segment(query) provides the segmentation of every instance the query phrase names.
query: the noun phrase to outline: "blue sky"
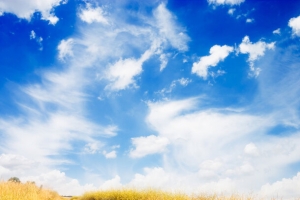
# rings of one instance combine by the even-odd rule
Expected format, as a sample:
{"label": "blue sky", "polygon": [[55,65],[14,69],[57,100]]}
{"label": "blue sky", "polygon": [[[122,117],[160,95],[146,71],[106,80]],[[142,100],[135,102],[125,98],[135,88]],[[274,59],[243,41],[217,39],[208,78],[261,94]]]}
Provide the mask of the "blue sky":
{"label": "blue sky", "polygon": [[56,190],[63,195],[77,195],[89,190],[126,187],[148,187],[187,192],[253,192],[266,197],[278,196],[288,198],[299,196],[300,174],[300,55],[300,2],[240,0],[157,1],[43,0],[29,0],[25,3],[20,0],[0,0],[0,139],[0,180],[6,180],[15,175],[23,181],[30,180]]}

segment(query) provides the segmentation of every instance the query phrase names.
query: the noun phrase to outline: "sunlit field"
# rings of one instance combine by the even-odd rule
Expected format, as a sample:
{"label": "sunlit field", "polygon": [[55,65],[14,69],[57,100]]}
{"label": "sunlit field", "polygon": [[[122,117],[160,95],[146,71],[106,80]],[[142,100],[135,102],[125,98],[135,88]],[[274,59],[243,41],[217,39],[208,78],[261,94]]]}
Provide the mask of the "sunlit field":
{"label": "sunlit field", "polygon": [[140,190],[126,189],[123,189],[119,190],[112,190],[100,191],[88,192],[79,197],[72,197],[73,200],[247,200],[256,199],[248,196],[231,195],[227,196],[219,195],[188,195],[181,193],[173,193],[156,190],[148,189],[150,190]]}
{"label": "sunlit field", "polygon": [[13,182],[7,181],[9,182],[0,182],[0,200],[63,200],[66,198],[61,197],[57,192],[46,189],[44,189],[41,187],[36,186],[34,183],[21,183]]}
{"label": "sunlit field", "polygon": [[[259,198],[258,196],[244,195],[239,195],[235,194],[231,195],[208,195],[204,194],[198,195],[189,195],[182,193],[174,193],[151,189],[143,190],[129,189],[109,190],[105,190],[93,191],[87,192],[80,196],[66,197],[60,196],[57,192],[37,186],[33,183],[22,183],[7,181],[9,182],[0,182],[0,200],[67,200],[131,200],[254,200],[259,199],[263,200],[268,199],[276,200],[282,198]],[[300,198],[294,198],[294,200],[300,200]]]}

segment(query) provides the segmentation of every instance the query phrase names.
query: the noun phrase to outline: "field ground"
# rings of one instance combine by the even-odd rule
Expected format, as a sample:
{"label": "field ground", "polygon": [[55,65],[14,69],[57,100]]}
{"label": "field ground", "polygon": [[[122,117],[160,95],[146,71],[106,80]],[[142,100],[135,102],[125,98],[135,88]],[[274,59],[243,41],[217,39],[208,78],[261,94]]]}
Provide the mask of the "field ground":
{"label": "field ground", "polygon": [[60,196],[57,192],[39,187],[37,186],[33,183],[27,182],[29,183],[23,183],[13,182],[7,181],[9,182],[0,182],[0,199],[3,200],[65,200],[64,198]]}
{"label": "field ground", "polygon": [[[253,196],[232,195],[227,196],[223,195],[188,195],[181,193],[173,193],[150,189],[145,190],[125,189],[114,190],[96,191],[87,192],[81,196],[67,197],[60,196],[57,192],[39,187],[32,183],[0,182],[0,200],[251,200],[280,199],[282,198],[266,198],[264,199]],[[295,198],[292,200],[300,200],[300,198]]]}

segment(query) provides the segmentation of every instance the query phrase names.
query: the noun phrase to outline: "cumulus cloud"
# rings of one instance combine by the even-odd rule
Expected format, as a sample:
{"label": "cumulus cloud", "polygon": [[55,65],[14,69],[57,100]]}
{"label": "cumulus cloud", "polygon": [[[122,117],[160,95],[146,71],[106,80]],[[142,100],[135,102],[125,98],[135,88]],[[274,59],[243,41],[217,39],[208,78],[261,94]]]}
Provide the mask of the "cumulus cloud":
{"label": "cumulus cloud", "polygon": [[[214,186],[220,184],[228,192],[235,190],[244,191],[255,190],[267,181],[270,176],[277,177],[280,168],[288,163],[296,162],[297,158],[300,154],[299,149],[296,144],[299,140],[299,134],[296,134],[291,137],[283,139],[274,137],[262,136],[260,140],[253,142],[249,141],[249,138],[261,131],[269,129],[274,123],[274,116],[257,116],[235,111],[229,111],[214,109],[202,109],[197,106],[199,99],[187,99],[179,101],[167,101],[152,103],[148,104],[150,110],[147,119],[148,125],[157,132],[159,137],[167,138],[169,142],[168,147],[169,151],[163,153],[165,166],[162,168],[168,170],[171,179],[173,169],[177,174],[180,169],[176,166],[184,166],[184,169],[193,169],[188,173],[184,170],[180,171],[181,174],[180,181],[184,182],[185,178],[190,180],[189,185],[199,189],[195,186],[201,184],[201,191],[210,191],[214,192]],[[231,185],[223,185],[226,182]],[[197,173],[192,171],[198,169]],[[268,174],[264,173],[268,169]],[[191,180],[191,176],[196,177]]]}
{"label": "cumulus cloud", "polygon": [[32,167],[37,164],[37,163],[33,161],[28,159],[23,156],[11,154],[1,154],[0,157],[0,166],[4,167],[10,170],[20,169],[28,169]]}
{"label": "cumulus cloud", "polygon": [[179,175],[178,171],[170,169],[170,168],[166,169],[159,167],[150,168],[146,167],[142,173],[136,173],[133,178],[126,186],[137,188],[145,189],[150,188],[154,188],[161,189],[172,192],[181,192],[193,194],[204,194],[202,193],[209,194],[230,194],[230,190],[232,193],[236,187],[235,186],[234,181],[228,178],[221,179],[217,181],[209,181],[203,182],[199,184],[203,178],[197,174],[191,173],[193,174],[187,174],[182,171]]}
{"label": "cumulus cloud", "polygon": [[258,59],[260,57],[264,56],[266,50],[269,49],[274,49],[275,47],[275,42],[268,43],[261,41],[254,43],[251,42],[249,37],[247,36],[245,36],[242,41],[242,42],[239,46],[239,52],[243,54],[247,54],[249,55],[248,60],[250,67],[250,69],[252,73],[254,76],[258,76],[261,70],[260,68],[255,68],[254,65],[254,61]]}
{"label": "cumulus cloud", "polygon": [[280,28],[279,28],[275,30],[274,29],[273,34],[278,34],[279,36],[281,32]]}
{"label": "cumulus cloud", "polygon": [[105,88],[112,90],[122,90],[127,88],[131,85],[135,86],[135,84],[134,77],[138,75],[142,72],[142,67],[143,61],[139,59],[140,60],[137,60],[133,58],[129,58],[125,60],[121,59],[114,64],[110,66],[106,74],[106,79],[108,79],[111,83]]}
{"label": "cumulus cloud", "polygon": [[127,88],[132,85],[135,87],[135,82],[134,77],[138,75],[142,72],[142,66],[143,62],[150,58],[151,54],[153,54],[148,51],[146,51],[142,56],[140,59],[129,58],[127,59],[121,59],[114,64],[110,66],[109,67],[106,73],[106,74],[105,78],[112,82],[108,85],[107,85],[106,89],[113,90],[122,90]]}
{"label": "cumulus cloud", "polygon": [[87,191],[96,190],[95,186],[91,184],[81,185],[77,179],[73,179],[66,176],[65,173],[58,170],[54,170],[35,176],[30,176],[22,177],[21,181],[33,181],[38,185],[42,185],[45,187],[52,189],[56,191],[61,195],[80,195]]}
{"label": "cumulus cloud", "polygon": [[203,79],[207,79],[208,75],[208,71],[209,67],[215,67],[218,63],[222,61],[233,51],[233,47],[232,47],[225,45],[224,46],[214,45],[210,50],[210,55],[201,57],[199,61],[198,62],[194,62],[192,68],[192,73],[194,73],[203,78]]}
{"label": "cumulus cloud", "polygon": [[59,52],[59,56],[58,54],[59,59],[64,60],[66,56],[73,56],[72,45],[73,47],[74,41],[72,38],[70,38],[66,40],[62,40],[58,46],[57,48]]}
{"label": "cumulus cloud", "polygon": [[200,164],[200,168],[198,172],[199,176],[202,178],[208,179],[212,178],[216,178],[218,176],[218,172],[220,168],[224,164],[221,161],[217,160],[205,160]]}
{"label": "cumulus cloud", "polygon": [[108,24],[108,20],[105,18],[103,9],[100,7],[98,7],[92,8],[91,4],[87,4],[87,8],[86,9],[82,9],[80,13],[79,14],[80,19],[85,22],[90,24],[94,22],[96,22],[104,24]]}
{"label": "cumulus cloud", "polygon": [[37,37],[37,36],[34,30],[33,29],[30,33],[30,40],[34,40],[38,43],[40,47],[39,50],[43,50],[43,45],[42,44],[43,38],[41,37]]}
{"label": "cumulus cloud", "polygon": [[247,18],[249,19],[246,19],[246,23],[253,23],[254,21],[255,20],[251,18]]}
{"label": "cumulus cloud", "polygon": [[12,154],[0,154],[0,176],[2,180],[7,180],[11,177],[16,177],[20,178],[21,182],[34,181],[38,186],[42,186],[48,188],[50,188],[58,192],[62,195],[79,195],[86,191],[95,190],[96,188],[92,184],[80,185],[78,180],[67,177],[64,173],[58,170],[52,170],[47,167],[43,164],[41,160],[36,161],[32,160],[20,155]]}
{"label": "cumulus cloud", "polygon": [[214,6],[225,5],[229,5],[233,6],[234,5],[238,5],[244,2],[246,0],[207,0],[209,4],[216,5]]}
{"label": "cumulus cloud", "polygon": [[150,136],[144,137],[131,138],[132,142],[132,144],[136,147],[133,149],[131,149],[130,153],[130,157],[135,158],[139,158],[152,154],[161,153],[165,151],[168,144],[169,144],[169,140],[167,138],[151,135]]}
{"label": "cumulus cloud", "polygon": [[135,174],[134,178],[128,183],[129,186],[137,188],[155,188],[159,189],[163,188],[166,189],[166,185],[168,185],[168,182],[169,184],[172,177],[162,168],[158,167],[154,168],[144,168],[144,174],[138,174],[140,173]]}
{"label": "cumulus cloud", "polygon": [[261,189],[260,194],[265,198],[276,198],[293,199],[296,197],[300,196],[300,190],[299,192],[300,182],[300,172],[298,172],[297,175],[291,178],[283,178],[282,180],[271,183],[273,184],[268,183],[262,186]]}
{"label": "cumulus cloud", "polygon": [[[222,112],[217,112],[206,110],[195,112],[189,111],[196,108],[197,99],[184,99],[186,100],[177,101],[150,103],[148,104],[150,109],[149,115],[147,117],[147,121],[152,128],[159,132],[159,136],[168,138],[171,142],[180,139],[187,142],[187,140],[189,145],[186,145],[186,152],[190,148],[194,148],[195,151],[200,152],[211,142],[222,141],[221,143],[225,142],[230,142],[230,137],[236,134],[241,136],[259,128],[266,121],[264,120],[257,124],[257,127],[251,127],[248,125],[259,121],[260,117],[245,115],[241,115],[237,113],[233,113],[229,115],[222,114]],[[201,153],[204,157],[205,151]],[[218,126],[214,126],[213,124],[218,124]],[[200,157],[200,154],[196,155]]]}
{"label": "cumulus cloud", "polygon": [[113,179],[108,180],[103,183],[100,187],[101,190],[109,190],[118,189],[122,188],[123,185],[122,185],[120,176],[116,175]]}
{"label": "cumulus cloud", "polygon": [[41,12],[42,16],[42,19],[49,21],[49,23],[55,25],[58,21],[59,20],[54,14],[53,9],[61,3],[64,1],[60,0],[45,0],[41,1],[31,0],[26,1],[18,0],[12,0],[8,1],[2,0],[0,2],[0,11],[3,12],[12,13],[19,17],[19,18],[23,18],[29,20],[30,20],[32,16],[36,11]]}
{"label": "cumulus cloud", "polygon": [[293,33],[293,35],[298,36],[300,36],[300,16],[293,18],[290,19],[288,24],[290,28],[291,26]]}
{"label": "cumulus cloud", "polygon": [[115,150],[114,150],[110,152],[103,151],[104,156],[108,159],[112,159],[117,157],[117,154]]}
{"label": "cumulus cloud", "polygon": [[102,146],[104,145],[99,142],[94,141],[94,142],[87,143],[84,148],[84,153],[90,154],[94,154],[98,152],[99,151],[101,146]]}
{"label": "cumulus cloud", "polygon": [[251,143],[250,143],[246,145],[244,149],[244,152],[248,155],[254,156],[258,156],[259,154],[258,150],[255,144]]}
{"label": "cumulus cloud", "polygon": [[36,34],[33,29],[30,34],[30,39],[35,39],[36,38]]}
{"label": "cumulus cloud", "polygon": [[228,11],[229,16],[230,15],[233,15],[236,9],[234,8],[230,8]]}

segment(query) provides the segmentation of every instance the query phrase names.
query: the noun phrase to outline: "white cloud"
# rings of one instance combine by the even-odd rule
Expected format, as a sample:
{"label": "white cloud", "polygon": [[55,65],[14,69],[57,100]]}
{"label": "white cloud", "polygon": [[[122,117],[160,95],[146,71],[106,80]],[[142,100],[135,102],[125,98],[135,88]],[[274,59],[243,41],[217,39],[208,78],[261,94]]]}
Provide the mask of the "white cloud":
{"label": "white cloud", "polygon": [[161,54],[159,58],[161,62],[160,67],[160,71],[162,71],[166,66],[168,62],[168,58],[166,54]]}
{"label": "white cloud", "polygon": [[159,33],[163,39],[164,39],[168,40],[172,47],[173,47],[181,51],[185,51],[188,50],[187,42],[191,39],[185,34],[180,26],[176,24],[175,18],[166,8],[165,4],[161,3],[158,7],[153,13],[156,20],[156,23],[159,29]]}
{"label": "white cloud", "polygon": [[156,92],[156,93],[161,95],[164,96],[168,93],[172,93],[172,91],[176,88],[178,84],[184,87],[186,87],[190,82],[191,84],[192,80],[188,78],[182,78],[175,80],[171,82],[170,86],[162,89]]}
{"label": "white cloud", "polygon": [[[168,139],[169,143],[167,152],[163,152],[164,163],[161,171],[168,172],[160,177],[168,177],[166,182],[162,183],[164,188],[177,186],[171,182],[176,178],[182,183],[189,180],[188,185],[195,190],[205,192],[224,192],[231,193],[235,191],[243,192],[256,191],[269,180],[270,177],[277,178],[281,176],[279,172],[286,166],[299,161],[300,149],[297,144],[300,140],[299,132],[292,135],[282,138],[264,134],[268,130],[276,124],[276,115],[270,114],[259,116],[248,114],[242,111],[215,109],[202,109],[196,105],[201,105],[201,100],[196,98],[177,101],[165,101],[148,104],[149,108],[149,113],[146,119],[150,127],[158,133],[158,137],[163,137]],[[138,176],[141,179],[148,179],[146,175]],[[252,142],[253,137],[258,135],[259,133],[260,137],[255,137],[257,140]],[[177,166],[185,166],[181,168]]]}
{"label": "white cloud", "polygon": [[291,26],[293,33],[293,35],[298,36],[300,36],[300,16],[299,16],[295,18],[292,18],[290,19],[288,24],[290,28]]}
{"label": "white cloud", "polygon": [[[158,55],[161,62],[160,68],[162,71],[168,61],[168,54],[164,52],[170,46],[180,51],[185,51],[187,48],[188,36],[184,33],[184,29],[177,24],[174,17],[166,8],[164,4],[160,4],[157,9],[154,9],[153,16],[143,20],[146,23],[142,26],[134,25],[129,25],[124,22],[122,17],[110,14],[110,19],[112,22],[109,30],[107,27],[98,26],[91,24],[91,28],[89,32],[83,29],[82,32],[85,37],[79,43],[87,47],[87,50],[91,58],[88,60],[95,59],[99,59],[103,61],[108,58],[110,64],[102,63],[106,68],[105,72],[97,73],[98,80],[107,81],[106,91],[113,92],[130,88],[138,87],[136,80],[143,70],[143,63],[149,59],[152,55]],[[136,58],[136,53],[133,55],[128,54],[133,50],[131,49],[136,49],[141,54],[141,58]],[[98,35],[100,31],[102,34]]]}
{"label": "white cloud", "polygon": [[169,140],[167,138],[151,135],[150,136],[144,137],[131,138],[132,142],[132,143],[135,147],[135,149],[131,149],[130,153],[130,157],[135,158],[139,158],[152,154],[161,153],[165,151],[168,144],[169,144]]}
{"label": "white cloud", "polygon": [[176,81],[183,86],[187,86],[188,84],[192,82],[192,80],[187,78],[181,78]]}
{"label": "white cloud", "polygon": [[103,145],[104,144],[102,144],[99,142],[94,141],[94,142],[87,143],[84,148],[84,153],[90,154],[94,154],[98,152]]}
{"label": "white cloud", "polygon": [[114,150],[110,152],[103,151],[104,156],[108,159],[112,159],[117,157],[116,151]]}
{"label": "white cloud", "polygon": [[269,49],[274,49],[275,47],[275,42],[268,43],[262,42],[264,41],[259,41],[255,43],[252,43],[249,38],[248,36],[245,36],[242,41],[242,42],[239,46],[239,52],[243,54],[247,54],[249,55],[248,60],[250,66],[251,74],[257,77],[259,74],[261,69],[259,68],[255,68],[254,65],[254,61],[258,59],[260,57],[264,56],[266,50]]}
{"label": "white cloud", "polygon": [[273,34],[278,34],[279,36],[281,32],[280,28],[279,28],[275,30],[274,29]]}
{"label": "white cloud", "polygon": [[105,76],[103,77],[111,82],[109,85],[107,85],[106,89],[113,90],[122,90],[127,88],[133,85],[135,88],[135,82],[134,77],[138,75],[142,72],[142,67],[143,63],[147,60],[153,55],[156,48],[154,44],[149,50],[145,51],[139,59],[130,58],[126,59],[121,59],[114,64],[108,67],[108,69],[106,72]]}
{"label": "white cloud", "polygon": [[137,60],[133,58],[129,58],[125,60],[121,59],[114,64],[110,66],[106,74],[106,79],[107,79],[111,82],[106,88],[106,89],[115,90],[122,90],[127,88],[131,85],[135,86],[135,84],[134,77],[138,75],[142,72],[142,67],[143,61],[139,59],[140,60]]}
{"label": "white cloud", "polygon": [[229,5],[233,6],[234,5],[238,5],[244,2],[246,0],[207,0],[209,4],[216,5],[214,6],[225,5]]}
{"label": "white cloud", "polygon": [[[72,149],[71,141],[75,140],[79,140],[93,143],[94,141],[93,136],[107,135],[101,126],[93,124],[82,117],[74,114],[65,114],[53,113],[48,115],[49,119],[45,120],[39,119],[40,115],[30,117],[30,121],[27,125],[24,120],[17,119],[10,121],[0,121],[2,131],[9,136],[7,140],[8,144],[5,147],[8,151],[32,159],[36,159],[44,162],[45,165],[56,161],[47,157],[50,155],[59,155],[63,151]],[[91,144],[84,149],[92,153],[97,150],[96,146]]]}
{"label": "white cloud", "polygon": [[259,154],[258,150],[255,144],[251,143],[250,143],[246,145],[244,149],[244,152],[248,155],[254,156],[258,156]]}
{"label": "white cloud", "polygon": [[8,169],[13,170],[21,168],[24,169],[28,169],[34,166],[35,165],[37,165],[37,163],[24,157],[24,156],[9,154],[1,154],[0,157],[0,166],[4,167]]}
{"label": "white cloud", "polygon": [[229,16],[230,15],[233,15],[236,10],[235,8],[230,8],[228,11]]}
{"label": "white cloud", "polygon": [[145,175],[141,174],[135,174],[134,178],[128,184],[128,186],[136,188],[155,188],[159,189],[164,188],[164,189],[168,188],[166,187],[170,182],[170,180],[171,176],[169,174],[165,172],[163,168],[157,167],[155,168],[144,168]]}
{"label": "white cloud", "polygon": [[90,24],[94,22],[96,22],[104,24],[108,24],[108,20],[104,17],[104,13],[102,8],[100,7],[98,7],[92,8],[90,4],[87,4],[87,8],[86,9],[82,9],[80,14],[79,15],[79,16],[81,20]]}
{"label": "white cloud", "polygon": [[122,185],[120,181],[121,181],[121,178],[117,175],[112,179],[108,180],[103,183],[100,187],[101,190],[109,190],[118,189],[122,188],[123,185]]}
{"label": "white cloud", "polygon": [[223,164],[221,164],[223,163],[217,160],[206,160],[202,162],[200,166],[201,168],[201,169],[216,170],[220,169],[220,166],[221,168]]}
{"label": "white cloud", "polygon": [[218,194],[229,194],[233,192],[236,187],[235,186],[234,181],[228,178],[222,179],[218,181],[207,181],[200,184],[199,183],[202,178],[197,174],[186,174],[183,172],[179,174],[177,170],[173,171],[170,168],[166,169],[160,167],[148,168],[146,167],[143,174],[137,173],[134,177],[126,186],[142,189],[146,188],[150,188],[163,189],[164,191],[177,192],[175,193],[182,192],[192,194],[202,194],[204,193],[209,195]]}
{"label": "white cloud", "polygon": [[32,30],[30,35],[30,39],[35,39],[36,38],[36,34],[35,34],[34,30]]}
{"label": "white cloud", "polygon": [[81,185],[78,181],[78,180],[67,177],[64,172],[62,172],[58,170],[54,170],[35,176],[28,176],[20,178],[23,181],[33,181],[38,185],[43,185],[43,187],[49,188],[54,190],[58,192],[61,195],[81,195],[85,192],[89,191],[96,190],[95,186],[91,184]]}
{"label": "white cloud", "polygon": [[5,168],[0,165],[0,175],[2,179],[5,177],[11,177],[13,177],[8,175],[8,176],[6,175],[9,174],[10,170],[6,168]]}
{"label": "white cloud", "polygon": [[298,172],[297,175],[291,178],[283,178],[282,180],[271,183],[273,184],[268,183],[262,186],[261,189],[260,194],[265,198],[275,198],[294,199],[300,196],[300,190],[299,192],[300,184],[300,172]]}
{"label": "white cloud", "polygon": [[260,57],[265,55],[264,54],[266,49],[274,49],[275,47],[275,42],[270,43],[266,43],[261,41],[254,43],[251,42],[248,36],[245,36],[242,41],[242,42],[239,46],[239,51],[244,54],[249,54],[249,56],[248,60],[250,61],[254,61]]}
{"label": "white cloud", "polygon": [[43,161],[35,158],[38,162],[29,159],[23,156],[11,154],[2,154],[0,157],[0,176],[2,180],[7,180],[11,177],[16,177],[20,178],[21,182],[33,181],[39,186],[43,185],[43,187],[49,188],[54,190],[58,192],[62,195],[80,195],[84,192],[97,189],[91,184],[80,185],[78,180],[67,177],[64,173],[58,170],[52,170],[44,165]]}
{"label": "white cloud", "polygon": [[16,15],[20,18],[24,18],[25,19],[30,20],[32,16],[36,11],[41,12],[42,16],[42,19],[49,21],[49,23],[55,25],[58,21],[59,19],[54,15],[53,10],[56,6],[61,5],[59,4],[63,1],[61,0],[38,0],[40,1],[34,0],[29,0],[25,1],[21,0],[12,0],[8,1],[2,0],[0,2],[0,10],[1,12],[5,12],[12,13]]}
{"label": "white cloud", "polygon": [[201,57],[199,61],[193,63],[192,72],[196,74],[204,79],[207,79],[208,75],[208,68],[211,67],[215,67],[219,62],[224,60],[233,50],[233,47],[232,47],[225,45],[224,46],[214,45],[210,50],[210,55],[208,56]]}
{"label": "white cloud", "polygon": [[246,23],[253,23],[254,21],[254,19],[247,18],[246,21]]}
{"label": "white cloud", "polygon": [[59,52],[59,56],[58,54],[59,59],[63,60],[67,57],[65,56],[73,56],[73,52],[72,49],[74,42],[75,41],[71,38],[70,38],[66,40],[62,40],[58,46],[57,48]]}
{"label": "white cloud", "polygon": [[[267,119],[259,122],[260,117],[246,115],[242,115],[237,113],[233,113],[229,115],[222,114],[222,112],[215,112],[211,110],[206,110],[195,112],[188,112],[188,111],[196,108],[197,99],[185,99],[187,100],[165,102],[151,103],[148,104],[150,111],[147,120],[150,126],[160,134],[159,136],[168,138],[171,142],[175,140],[180,139],[189,143],[184,151],[189,151],[189,148],[193,148],[197,151],[204,148],[212,142],[216,140],[221,141],[225,143],[230,141],[234,134],[238,134],[235,137],[244,135],[253,131],[260,127]],[[249,125],[256,122],[257,127],[251,126]],[[214,126],[214,124],[218,124],[218,126]],[[198,153],[197,156],[201,156]],[[204,151],[201,155],[205,153]]]}
{"label": "white cloud", "polygon": [[[43,166],[49,166],[58,165],[65,162],[70,162],[64,152],[74,151],[94,153],[102,152],[101,145],[107,145],[101,141],[101,137],[114,137],[118,131],[118,127],[114,125],[108,125],[102,126],[99,122],[95,123],[86,117],[90,114],[85,106],[90,97],[86,88],[96,82],[92,70],[108,76],[104,77],[109,81],[107,88],[114,90],[124,89],[136,84],[134,78],[142,72],[142,64],[159,50],[163,54],[168,42],[180,49],[186,45],[184,40],[173,38],[166,39],[166,33],[178,34],[182,31],[172,18],[166,19],[172,21],[172,27],[160,27],[167,32],[158,30],[157,24],[153,25],[149,21],[156,21],[164,17],[153,17],[146,22],[146,26],[135,26],[124,23],[123,17],[112,13],[111,18],[114,22],[110,30],[95,23],[89,25],[77,28],[81,36],[62,40],[58,46],[58,58],[67,61],[62,68],[56,67],[40,72],[41,78],[39,82],[19,87],[20,91],[16,92],[21,97],[17,101],[22,113],[19,117],[0,119],[0,129],[5,138],[1,143],[1,147],[11,153],[23,156],[29,159],[41,161]],[[136,56],[131,51],[132,48],[141,53],[141,57],[137,59],[130,57],[126,59],[128,55]],[[155,12],[160,13],[168,12],[164,6]],[[111,158],[117,154],[112,151],[107,156]],[[115,64],[107,66],[107,62]],[[96,142],[102,143],[99,147]],[[80,145],[75,145],[78,140]]]}
{"label": "white cloud", "polygon": [[38,43],[40,47],[39,50],[43,50],[43,45],[42,44],[43,38],[41,37],[37,37],[35,32],[33,29],[30,34],[30,40],[34,40]]}

